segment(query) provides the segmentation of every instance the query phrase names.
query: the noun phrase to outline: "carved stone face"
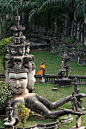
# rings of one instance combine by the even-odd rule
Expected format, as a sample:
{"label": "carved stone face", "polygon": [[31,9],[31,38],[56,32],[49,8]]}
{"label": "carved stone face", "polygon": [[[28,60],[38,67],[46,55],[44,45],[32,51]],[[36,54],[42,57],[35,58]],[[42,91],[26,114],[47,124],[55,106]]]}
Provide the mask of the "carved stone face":
{"label": "carved stone face", "polygon": [[23,35],[20,40],[22,44],[23,43],[24,43],[26,39],[25,35],[24,37]]}
{"label": "carved stone face", "polygon": [[29,57],[25,57],[24,60],[23,64],[24,62],[24,67],[28,68],[32,67],[33,62],[31,57],[27,58]]}
{"label": "carved stone face", "polygon": [[8,56],[4,58],[6,59],[5,60],[6,68],[9,68],[13,66],[13,61],[12,57]]}
{"label": "carved stone face", "polygon": [[18,57],[14,57],[13,60],[14,66],[12,66],[16,69],[21,69],[22,65],[22,61],[23,63],[22,58]]}
{"label": "carved stone face", "polygon": [[17,53],[17,49],[15,48],[9,48],[11,49],[11,53],[12,55],[16,55]]}
{"label": "carved stone face", "polygon": [[21,30],[19,33],[19,36],[22,36],[23,34]]}
{"label": "carved stone face", "polygon": [[28,81],[27,74],[28,73],[17,73],[19,74],[13,73],[9,73],[9,83],[11,88],[15,94],[19,94],[23,93],[27,86]]}
{"label": "carved stone face", "polygon": [[22,49],[22,46],[19,46],[18,49],[20,55],[24,55],[25,53],[25,47],[24,45]]}
{"label": "carved stone face", "polygon": [[14,43],[19,44],[20,42],[20,38],[16,38],[16,42]]}
{"label": "carved stone face", "polygon": [[26,53],[29,53],[30,52],[30,48],[31,47],[27,46],[26,51]]}

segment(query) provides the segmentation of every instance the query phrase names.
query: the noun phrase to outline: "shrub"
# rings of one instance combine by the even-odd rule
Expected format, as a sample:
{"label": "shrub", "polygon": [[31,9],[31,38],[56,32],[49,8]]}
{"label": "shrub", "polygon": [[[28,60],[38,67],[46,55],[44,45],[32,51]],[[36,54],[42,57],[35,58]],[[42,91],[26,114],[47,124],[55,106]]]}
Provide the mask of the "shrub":
{"label": "shrub", "polygon": [[4,65],[3,66],[5,70],[5,56],[7,53],[7,43],[11,44],[12,42],[11,41],[11,37],[3,39],[2,39],[0,43],[0,54],[2,57],[2,62],[0,62]]}
{"label": "shrub", "polygon": [[80,42],[78,46],[77,45],[78,52],[79,50],[79,49],[83,48],[84,44],[85,43]]}
{"label": "shrub", "polygon": [[26,123],[26,119],[28,118],[29,114],[28,107],[27,109],[23,103],[22,104],[20,103],[17,104],[18,107],[17,111],[18,113],[19,121],[23,124],[23,128],[25,123]]}
{"label": "shrub", "polygon": [[75,40],[75,38],[74,37],[70,37],[70,36],[64,41],[72,45],[74,44]]}
{"label": "shrub", "polygon": [[6,103],[5,102],[5,101],[13,96],[13,94],[12,96],[13,92],[10,87],[8,83],[7,85],[5,81],[0,81],[0,104]]}

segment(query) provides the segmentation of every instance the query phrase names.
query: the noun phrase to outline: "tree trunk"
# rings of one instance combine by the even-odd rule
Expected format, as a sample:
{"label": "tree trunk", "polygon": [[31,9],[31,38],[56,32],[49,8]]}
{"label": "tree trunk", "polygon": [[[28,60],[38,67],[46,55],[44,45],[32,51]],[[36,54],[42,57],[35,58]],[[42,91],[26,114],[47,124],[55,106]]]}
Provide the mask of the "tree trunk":
{"label": "tree trunk", "polygon": [[2,38],[2,15],[1,17],[1,40]]}

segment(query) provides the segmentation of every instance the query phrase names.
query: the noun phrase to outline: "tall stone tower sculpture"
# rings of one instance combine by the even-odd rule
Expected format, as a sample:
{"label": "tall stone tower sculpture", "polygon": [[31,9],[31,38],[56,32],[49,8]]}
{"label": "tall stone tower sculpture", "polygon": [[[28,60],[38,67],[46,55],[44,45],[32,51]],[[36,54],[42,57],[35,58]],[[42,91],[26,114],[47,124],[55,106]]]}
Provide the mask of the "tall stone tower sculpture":
{"label": "tall stone tower sculpture", "polygon": [[14,73],[22,73],[27,72],[28,74],[28,84],[27,88],[28,88],[30,92],[34,89],[34,84],[33,82],[35,78],[31,75],[35,75],[35,70],[34,59],[34,55],[28,54],[30,51],[30,44],[26,42],[26,38],[23,34],[22,31],[25,30],[25,26],[24,28],[21,24],[20,26],[20,16],[18,14],[18,9],[17,12],[17,16],[15,16],[16,25],[12,26],[11,29],[13,32],[13,36],[11,38],[12,44],[7,44],[7,50],[9,54],[8,53],[5,57],[6,64],[5,68],[6,82],[7,83],[9,84],[9,72]]}

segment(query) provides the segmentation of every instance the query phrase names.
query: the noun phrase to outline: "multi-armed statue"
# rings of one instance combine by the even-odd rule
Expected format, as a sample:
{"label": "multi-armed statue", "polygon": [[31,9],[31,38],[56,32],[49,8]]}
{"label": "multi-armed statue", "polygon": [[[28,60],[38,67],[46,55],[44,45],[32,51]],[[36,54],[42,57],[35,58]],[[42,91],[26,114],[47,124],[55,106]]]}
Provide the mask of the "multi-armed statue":
{"label": "multi-armed statue", "polygon": [[9,75],[12,76],[14,76],[14,73],[17,74],[17,76],[15,77],[19,78],[20,74],[18,75],[18,73],[27,73],[28,80],[26,81],[28,81],[28,85],[27,87],[30,92],[34,89],[34,85],[35,77],[34,79],[35,72],[34,57],[34,55],[28,54],[30,50],[30,44],[26,42],[26,38],[27,37],[23,36],[22,30],[26,30],[24,29],[26,28],[21,25],[20,24],[20,15],[19,17],[18,13],[17,11],[17,16],[15,17],[16,25],[15,24],[12,28],[11,26],[11,30],[13,30],[13,36],[11,38],[12,44],[7,44],[7,50],[9,54],[8,53],[5,57],[6,63],[6,72],[5,70],[6,76],[6,83],[10,84],[9,83]]}
{"label": "multi-armed statue", "polygon": [[[7,45],[8,49],[7,49],[9,54],[6,55],[6,82],[11,85],[10,86],[14,93],[13,98],[10,99],[10,105],[8,100],[7,104],[12,106],[12,109],[9,105],[6,109],[9,113],[7,114],[11,116],[5,120],[5,125],[8,124],[8,125],[15,123],[17,123],[19,119],[17,113],[17,104],[20,103],[24,103],[26,107],[30,109],[32,111],[34,111],[46,117],[51,118],[57,118],[63,115],[70,114],[81,115],[85,113],[81,112],[80,112],[67,109],[57,110],[52,112],[49,110],[54,109],[55,109],[66,103],[71,100],[72,95],[66,97],[56,101],[52,103],[43,97],[38,95],[34,93],[29,93],[28,90],[30,91],[34,89],[35,78],[34,77],[35,72],[34,57],[33,55],[28,54],[30,50],[29,45],[29,43],[26,43],[25,39],[26,39],[22,32],[25,28],[23,27],[19,24],[20,18],[20,17],[17,12],[17,16],[15,17],[16,23],[16,27],[15,25],[12,27],[10,28],[13,30],[12,43]],[[86,97],[86,94],[82,93],[74,95],[77,98]],[[11,109],[11,115],[10,113],[9,111]],[[12,123],[11,120],[15,121]],[[12,114],[13,111],[13,116]]]}

